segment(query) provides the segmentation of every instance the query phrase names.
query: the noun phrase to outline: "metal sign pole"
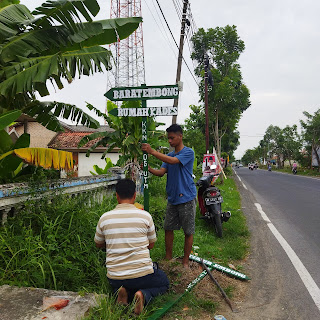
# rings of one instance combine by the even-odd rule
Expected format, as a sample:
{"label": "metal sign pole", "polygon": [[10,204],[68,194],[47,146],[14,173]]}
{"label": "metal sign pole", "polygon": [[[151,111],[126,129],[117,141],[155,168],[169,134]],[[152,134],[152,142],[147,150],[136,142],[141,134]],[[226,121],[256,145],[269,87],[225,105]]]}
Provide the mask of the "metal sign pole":
{"label": "metal sign pole", "polygon": [[[148,173],[149,175],[148,168],[148,153],[144,152],[143,153],[143,180],[144,200],[144,210],[149,211],[149,197],[148,178]],[[148,130],[147,123],[147,117],[142,117],[142,143],[147,143],[147,138],[148,138],[147,134]],[[146,100],[142,100],[142,108],[146,108],[147,103]]]}

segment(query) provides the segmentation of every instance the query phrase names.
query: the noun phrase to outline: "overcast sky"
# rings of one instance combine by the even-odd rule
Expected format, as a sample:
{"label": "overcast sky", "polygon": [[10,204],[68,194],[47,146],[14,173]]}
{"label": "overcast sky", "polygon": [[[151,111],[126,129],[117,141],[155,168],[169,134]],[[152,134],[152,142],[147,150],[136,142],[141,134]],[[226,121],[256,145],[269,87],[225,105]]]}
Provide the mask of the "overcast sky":
{"label": "overcast sky", "polygon": [[[319,83],[320,67],[320,21],[319,17],[320,2],[313,0],[271,0],[267,1],[247,0],[227,0],[223,1],[205,0],[189,0],[192,14],[197,27],[208,28],[223,27],[229,24],[237,26],[238,34],[245,43],[246,48],[239,61],[244,81],[251,93],[251,107],[244,112],[239,124],[240,144],[235,154],[239,159],[246,150],[257,146],[268,126],[272,124],[282,128],[288,125],[298,124],[304,110],[313,113],[320,108],[318,101],[320,97]],[[141,0],[142,6],[146,80],[147,85],[175,84],[178,51],[160,14],[155,0]],[[107,75],[105,73],[75,80],[72,84],[66,84],[65,88],[55,93],[53,89],[51,95],[44,99],[72,103],[84,108],[86,100],[102,111],[106,108],[104,95],[107,87]],[[190,112],[189,104],[198,104],[199,97],[197,85],[184,63],[181,78],[184,83],[184,91],[180,94],[178,123],[182,124]],[[173,4],[177,1],[182,7],[183,0],[162,0],[158,0],[166,17],[177,43],[179,43],[180,29],[180,20]],[[97,19],[110,18],[110,0],[98,0],[101,10]],[[190,58],[189,46],[186,41],[184,49],[184,56],[189,66],[193,71],[193,64]],[[31,10],[43,2],[38,0],[22,0],[21,3],[26,5]],[[169,125],[172,119],[168,117],[160,117],[156,119]],[[157,101],[157,105],[171,105],[167,100]]]}

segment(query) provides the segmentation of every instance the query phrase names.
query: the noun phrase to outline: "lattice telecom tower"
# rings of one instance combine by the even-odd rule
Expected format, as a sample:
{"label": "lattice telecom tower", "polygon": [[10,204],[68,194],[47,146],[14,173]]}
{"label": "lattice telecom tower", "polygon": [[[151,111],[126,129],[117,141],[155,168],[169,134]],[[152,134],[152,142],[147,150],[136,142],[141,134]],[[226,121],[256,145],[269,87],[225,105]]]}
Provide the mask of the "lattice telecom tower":
{"label": "lattice telecom tower", "polygon": [[[110,45],[109,48],[112,53],[114,61],[113,63],[112,70],[108,72],[108,89],[112,87],[135,86],[139,86],[145,82],[144,50],[143,45],[143,36],[142,25],[140,24],[139,28],[127,38]],[[142,17],[141,6],[141,0],[111,0],[111,9],[110,18],[135,17]]]}

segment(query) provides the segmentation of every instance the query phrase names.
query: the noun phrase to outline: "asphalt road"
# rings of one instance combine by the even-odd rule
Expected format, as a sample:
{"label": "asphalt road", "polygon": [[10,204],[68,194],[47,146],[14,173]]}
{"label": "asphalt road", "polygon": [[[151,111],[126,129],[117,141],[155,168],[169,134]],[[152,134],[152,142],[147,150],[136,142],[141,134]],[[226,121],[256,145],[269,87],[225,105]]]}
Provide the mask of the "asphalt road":
{"label": "asphalt road", "polygon": [[311,178],[261,170],[252,171],[244,167],[235,170],[242,199],[243,210],[248,219],[249,228],[252,233],[252,248],[250,268],[251,268],[253,286],[251,291],[251,300],[242,306],[242,317],[245,315],[259,319],[320,319],[320,197],[320,180]]}

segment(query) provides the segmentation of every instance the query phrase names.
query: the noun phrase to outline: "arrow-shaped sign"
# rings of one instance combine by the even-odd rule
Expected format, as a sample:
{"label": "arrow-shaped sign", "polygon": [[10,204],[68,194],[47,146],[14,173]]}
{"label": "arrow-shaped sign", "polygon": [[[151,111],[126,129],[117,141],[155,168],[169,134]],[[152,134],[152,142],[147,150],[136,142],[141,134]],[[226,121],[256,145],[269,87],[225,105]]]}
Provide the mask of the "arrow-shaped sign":
{"label": "arrow-shaped sign", "polygon": [[114,101],[137,100],[165,99],[174,99],[178,98],[179,92],[178,85],[166,85],[162,86],[156,86],[134,87],[124,87],[112,88],[104,94],[108,99]]}
{"label": "arrow-shaped sign", "polygon": [[177,115],[178,113],[178,108],[176,107],[171,106],[169,107],[158,107],[136,108],[115,108],[109,111],[109,114],[120,117],[142,117],[163,116],[168,116]]}

